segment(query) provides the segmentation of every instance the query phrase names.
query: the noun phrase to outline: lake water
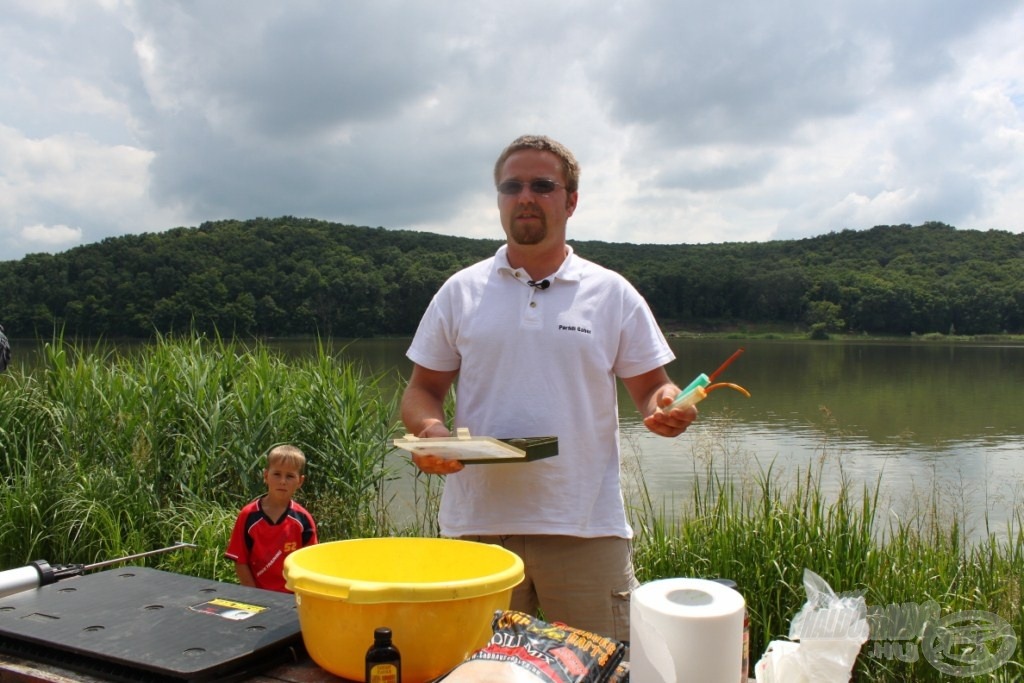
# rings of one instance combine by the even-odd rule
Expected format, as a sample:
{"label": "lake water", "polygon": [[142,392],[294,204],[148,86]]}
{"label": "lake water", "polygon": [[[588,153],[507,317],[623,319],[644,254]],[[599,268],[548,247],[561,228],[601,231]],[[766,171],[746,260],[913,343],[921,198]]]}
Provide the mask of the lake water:
{"label": "lake water", "polygon": [[[936,510],[941,518],[957,514],[972,539],[992,533],[1002,537],[1024,508],[1024,346],[933,342],[830,342],[670,338],[677,360],[668,368],[675,382],[684,385],[699,373],[711,373],[742,344],[746,352],[718,379],[739,384],[750,390],[751,398],[723,388],[699,404],[700,418],[683,436],[669,440],[648,433],[624,389],[619,395],[627,504],[638,506],[644,501],[638,491],[641,480],[656,506],[685,513],[696,481],[706,480],[709,469],[729,481],[750,486],[769,467],[777,484],[791,487],[810,466],[820,478],[822,490],[834,498],[844,481],[859,495],[864,486],[880,488],[882,513],[905,519],[921,510]],[[393,371],[398,391],[400,378],[408,377],[410,364],[404,355],[409,339],[335,341],[335,347],[373,372]],[[274,344],[287,355],[309,353],[314,344],[307,341]],[[397,481],[399,503],[408,498],[408,481]],[[32,361],[20,353],[15,360]]]}
{"label": "lake water", "polygon": [[[864,486],[880,489],[880,512],[904,519],[920,510],[936,510],[941,518],[957,514],[970,537],[979,538],[990,532],[1003,537],[1024,503],[1024,409],[1024,346],[960,343],[761,341],[669,339],[678,358],[668,369],[681,386],[701,372],[710,374],[741,345],[746,350],[718,380],[739,383],[751,392],[750,398],[726,389],[713,392],[699,406],[701,417],[683,436],[670,440],[648,433],[624,390],[619,393],[627,503],[639,505],[638,483],[641,479],[656,504],[668,510],[686,510],[696,479],[707,479],[708,467],[731,482],[754,485],[759,474],[771,467],[772,476],[781,486],[794,486],[798,475],[810,467],[820,476],[822,490],[834,497],[844,481],[857,496]],[[374,369],[394,369],[407,377],[409,364],[404,355],[408,339],[356,341],[345,352]]]}

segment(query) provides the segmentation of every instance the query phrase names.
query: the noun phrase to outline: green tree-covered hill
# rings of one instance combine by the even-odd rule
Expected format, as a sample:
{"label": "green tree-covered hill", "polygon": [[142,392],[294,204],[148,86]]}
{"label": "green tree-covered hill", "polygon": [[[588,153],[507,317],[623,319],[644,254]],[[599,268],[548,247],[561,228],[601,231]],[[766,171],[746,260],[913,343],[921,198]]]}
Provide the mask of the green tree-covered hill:
{"label": "green tree-covered hill", "polygon": [[[310,219],[283,218],[221,221],[159,233],[110,238],[56,255],[32,254],[18,261],[0,262],[0,319],[10,336],[48,336],[57,328],[75,336],[138,337],[188,330],[246,335],[362,337],[411,334],[435,289],[455,270],[494,253],[501,241],[441,236],[429,233],[351,226]],[[1024,333],[1024,235],[1001,231],[960,230],[940,223],[879,227],[863,231],[846,230],[803,240],[697,245],[650,245],[573,241],[576,253],[625,274],[646,297],[658,318],[665,324],[702,326],[722,322],[773,323],[838,331],[900,334],[955,331],[961,334]]]}

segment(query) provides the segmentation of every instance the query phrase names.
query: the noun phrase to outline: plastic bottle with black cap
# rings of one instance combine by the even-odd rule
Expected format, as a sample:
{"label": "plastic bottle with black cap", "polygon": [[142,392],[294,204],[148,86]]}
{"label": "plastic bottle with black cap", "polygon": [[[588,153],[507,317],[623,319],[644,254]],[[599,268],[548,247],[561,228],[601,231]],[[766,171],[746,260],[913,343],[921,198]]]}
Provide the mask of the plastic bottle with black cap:
{"label": "plastic bottle with black cap", "polygon": [[399,651],[392,641],[392,630],[387,627],[377,627],[374,632],[374,642],[366,653],[365,664],[365,683],[401,683],[401,660]]}

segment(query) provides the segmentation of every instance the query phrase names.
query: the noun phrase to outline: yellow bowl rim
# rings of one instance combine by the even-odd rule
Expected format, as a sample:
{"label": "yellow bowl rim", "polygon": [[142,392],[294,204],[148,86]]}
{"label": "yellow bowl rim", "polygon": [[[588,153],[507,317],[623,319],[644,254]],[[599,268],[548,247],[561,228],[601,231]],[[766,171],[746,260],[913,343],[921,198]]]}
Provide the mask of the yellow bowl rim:
{"label": "yellow bowl rim", "polygon": [[487,547],[489,552],[505,556],[512,561],[507,568],[481,577],[439,582],[378,582],[327,576],[321,573],[309,571],[297,564],[303,553],[312,552],[317,546],[307,546],[288,555],[285,560],[284,571],[287,588],[297,594],[357,604],[375,604],[399,602],[440,602],[484,596],[512,589],[524,579],[524,565],[518,555],[500,546],[458,539],[423,537],[381,537],[339,540],[320,544],[320,546],[343,544],[375,544],[410,541],[444,544],[470,544]]}

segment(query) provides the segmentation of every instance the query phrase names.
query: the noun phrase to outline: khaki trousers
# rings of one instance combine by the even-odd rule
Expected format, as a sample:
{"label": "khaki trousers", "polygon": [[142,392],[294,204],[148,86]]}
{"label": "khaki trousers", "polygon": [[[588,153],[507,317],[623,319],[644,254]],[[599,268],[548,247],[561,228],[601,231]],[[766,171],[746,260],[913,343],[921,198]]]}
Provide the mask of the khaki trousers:
{"label": "khaki trousers", "polygon": [[463,539],[499,545],[517,554],[525,564],[525,580],[513,590],[511,609],[538,616],[549,622],[557,622],[629,643],[629,625],[630,593],[639,585],[634,573],[631,540],[617,537],[586,538],[551,535],[510,535],[506,536],[464,536]]}

